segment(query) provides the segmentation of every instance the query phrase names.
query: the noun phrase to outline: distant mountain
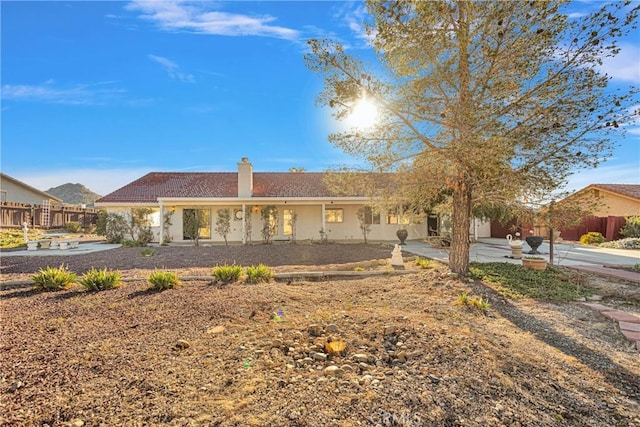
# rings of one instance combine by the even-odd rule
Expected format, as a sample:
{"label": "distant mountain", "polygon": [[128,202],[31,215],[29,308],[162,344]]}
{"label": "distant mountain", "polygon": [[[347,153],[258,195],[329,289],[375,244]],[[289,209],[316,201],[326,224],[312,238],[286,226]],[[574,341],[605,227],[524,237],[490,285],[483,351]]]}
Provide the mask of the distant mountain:
{"label": "distant mountain", "polygon": [[67,204],[85,204],[89,206],[93,205],[95,200],[101,197],[101,196],[93,192],[83,185],[78,183],[74,184],[68,183],[46,190],[45,192],[62,200]]}

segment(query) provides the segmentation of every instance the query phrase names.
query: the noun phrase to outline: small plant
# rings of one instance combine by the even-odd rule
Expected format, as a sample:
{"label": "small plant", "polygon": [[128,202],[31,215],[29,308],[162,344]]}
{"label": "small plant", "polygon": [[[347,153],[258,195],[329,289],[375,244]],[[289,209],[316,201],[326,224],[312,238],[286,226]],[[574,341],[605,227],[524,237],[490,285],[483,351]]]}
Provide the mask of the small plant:
{"label": "small plant", "polygon": [[418,257],[415,261],[416,266],[417,266],[422,269],[432,269],[437,267],[437,265],[434,261],[430,259],[422,258]]}
{"label": "small plant", "polygon": [[157,270],[148,275],[147,281],[152,285],[152,289],[158,290],[162,291],[162,290],[174,288],[180,284],[177,273],[173,272]]}
{"label": "small plant", "polygon": [[268,282],[272,279],[274,275],[272,269],[263,264],[260,264],[256,266],[250,266],[246,268],[246,283],[255,283]]}
{"label": "small plant", "polygon": [[480,297],[470,297],[466,292],[458,295],[458,303],[463,306],[476,309],[484,313],[490,308],[489,302]]}
{"label": "small plant", "polygon": [[147,257],[153,256],[155,255],[155,251],[153,249],[149,248],[145,248],[141,250],[141,255]]}
{"label": "small plant", "polygon": [[464,293],[458,294],[458,302],[459,304],[464,306],[468,305],[470,296],[469,298],[468,292],[467,294],[466,292]]}
{"label": "small plant", "polygon": [[75,221],[70,221],[65,224],[65,230],[70,233],[78,233],[81,231],[81,227],[79,223]]}
{"label": "small plant", "polygon": [[80,280],[79,283],[89,291],[98,291],[116,288],[119,286],[121,279],[120,271],[109,271],[106,269],[98,270],[94,268],[85,273]]}
{"label": "small plant", "polygon": [[48,267],[45,269],[41,269],[35,274],[31,276],[32,281],[34,282],[39,290],[48,291],[55,291],[63,289],[76,280],[76,274],[69,271],[67,269],[63,264],[58,268]]}
{"label": "small plant", "polygon": [[213,268],[212,274],[216,282],[225,283],[232,283],[238,281],[242,273],[242,267],[237,265],[221,265]]}
{"label": "small plant", "polygon": [[638,272],[640,272],[640,263],[638,263],[631,267],[631,270]]}
{"label": "small plant", "polygon": [[282,309],[278,309],[277,311],[273,313],[273,318],[274,322],[282,322],[284,317],[284,310]]}
{"label": "small plant", "polygon": [[604,237],[601,233],[597,232],[590,232],[586,234],[585,234],[580,237],[580,243],[586,245],[597,245],[605,242],[605,238]]}
{"label": "small plant", "polygon": [[354,271],[362,271],[366,270],[364,268],[360,266],[356,266],[354,269]]}

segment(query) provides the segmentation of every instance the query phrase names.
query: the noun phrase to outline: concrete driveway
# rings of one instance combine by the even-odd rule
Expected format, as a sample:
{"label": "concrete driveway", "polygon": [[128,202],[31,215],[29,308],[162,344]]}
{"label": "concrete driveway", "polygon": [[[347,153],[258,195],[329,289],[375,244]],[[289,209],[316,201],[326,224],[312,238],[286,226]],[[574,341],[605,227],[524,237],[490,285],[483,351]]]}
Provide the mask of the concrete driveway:
{"label": "concrete driveway", "polygon": [[[610,249],[591,246],[583,246],[578,244],[556,243],[554,247],[554,257],[553,261],[554,265],[571,266],[632,266],[640,263],[640,250],[632,250]],[[508,258],[511,252],[506,239],[490,238],[483,238],[471,245],[470,254],[470,262],[507,262],[520,264],[521,260]],[[417,255],[439,260],[448,263],[448,251],[441,249],[420,241],[408,241],[403,250]],[[549,245],[546,240],[538,250],[545,258],[549,259]],[[530,249],[526,243],[523,246],[523,255],[527,255]]]}

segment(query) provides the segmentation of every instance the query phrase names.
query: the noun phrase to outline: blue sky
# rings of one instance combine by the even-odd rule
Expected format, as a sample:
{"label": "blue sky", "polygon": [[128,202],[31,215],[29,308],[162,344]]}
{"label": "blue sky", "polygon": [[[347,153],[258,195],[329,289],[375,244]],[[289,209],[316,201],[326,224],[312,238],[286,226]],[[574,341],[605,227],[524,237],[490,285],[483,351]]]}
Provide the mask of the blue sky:
{"label": "blue sky", "polygon": [[[303,59],[308,38],[329,37],[341,41],[356,55],[371,55],[361,26],[364,9],[362,2],[301,1],[171,2],[77,1],[73,2],[4,1],[0,2],[2,47],[1,78],[1,164],[3,172],[42,190],[69,182],[80,182],[102,196],[151,171],[235,171],[240,157],[249,157],[256,171],[284,171],[297,166],[314,172],[354,162],[349,157],[330,145],[326,136],[337,128],[328,111],[315,106],[315,99],[322,87],[321,79],[306,68]],[[577,189],[592,183],[640,183],[640,126],[632,127],[611,160],[595,170],[584,172],[572,178],[568,188]],[[636,32],[622,44],[622,54],[603,66],[618,85],[640,84],[640,35]],[[571,6],[578,15],[599,6],[598,2],[581,2]]]}

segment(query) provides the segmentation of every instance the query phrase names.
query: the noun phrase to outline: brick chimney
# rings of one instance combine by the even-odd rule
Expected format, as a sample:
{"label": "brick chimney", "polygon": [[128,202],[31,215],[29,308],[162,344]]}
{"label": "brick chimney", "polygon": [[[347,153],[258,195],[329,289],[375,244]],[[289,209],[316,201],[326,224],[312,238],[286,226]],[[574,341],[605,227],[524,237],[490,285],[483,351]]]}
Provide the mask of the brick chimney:
{"label": "brick chimney", "polygon": [[247,157],[243,157],[238,165],[238,198],[245,198],[252,197],[253,191],[253,169],[252,165]]}

